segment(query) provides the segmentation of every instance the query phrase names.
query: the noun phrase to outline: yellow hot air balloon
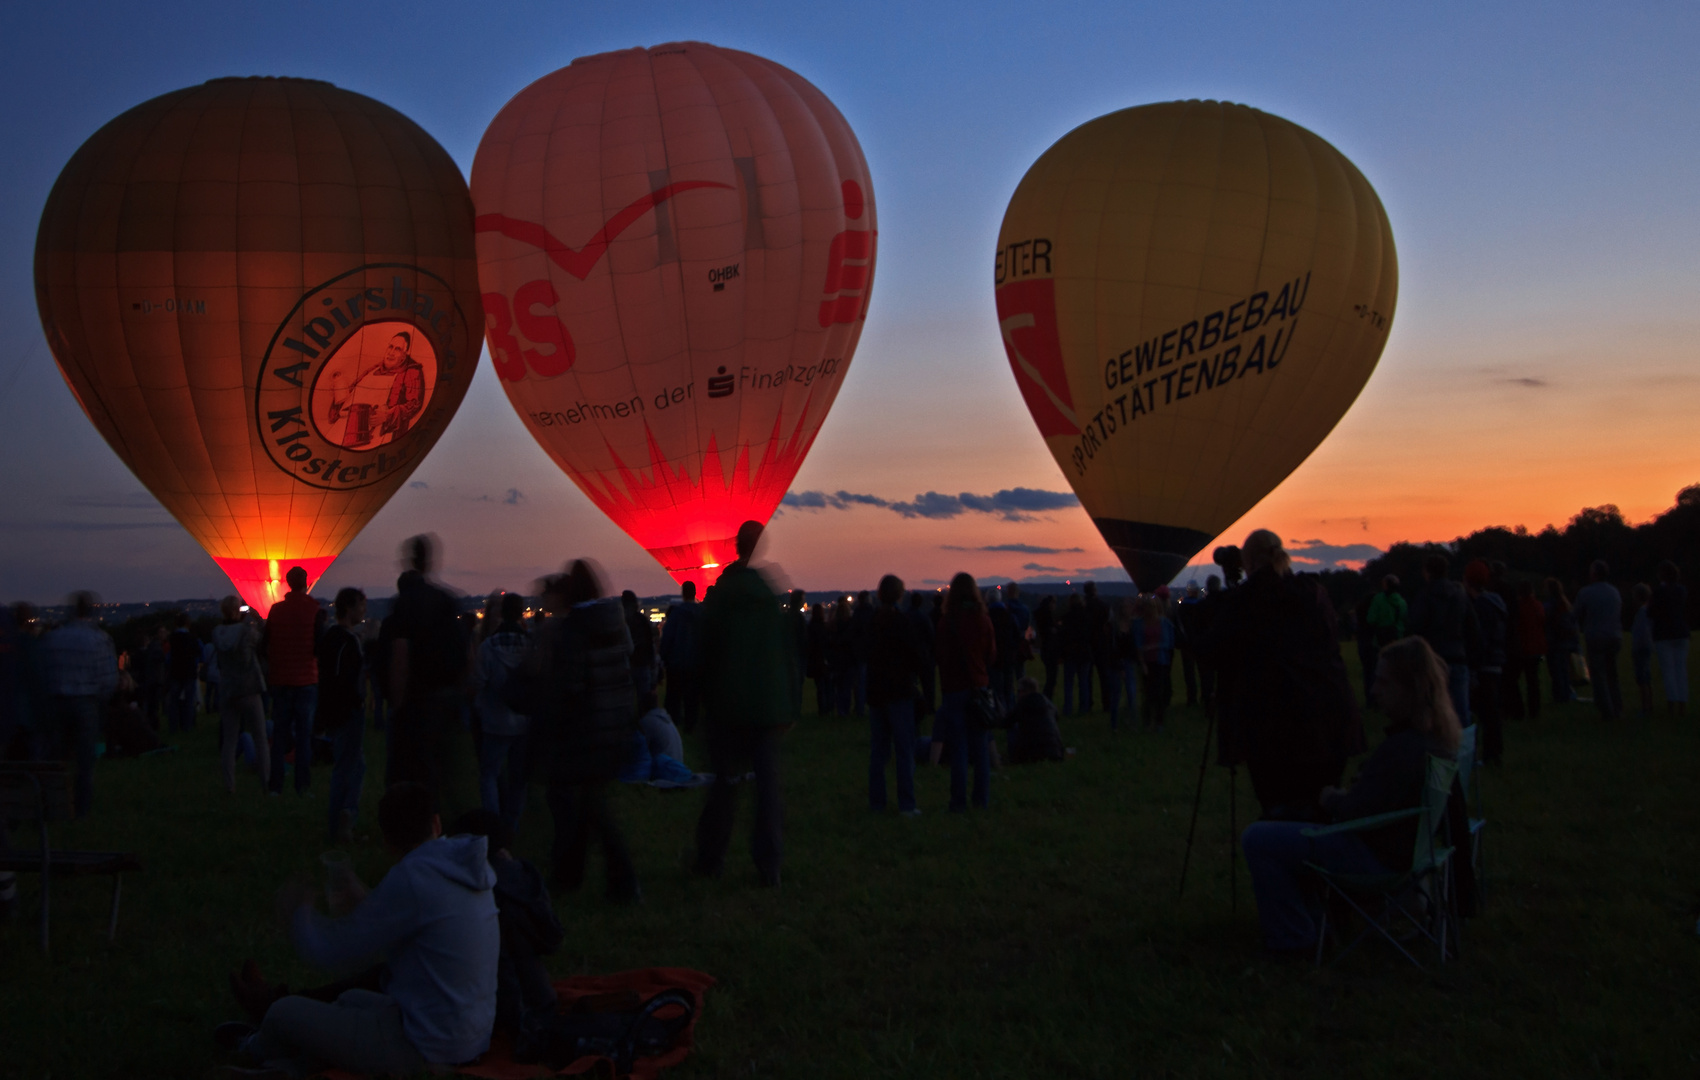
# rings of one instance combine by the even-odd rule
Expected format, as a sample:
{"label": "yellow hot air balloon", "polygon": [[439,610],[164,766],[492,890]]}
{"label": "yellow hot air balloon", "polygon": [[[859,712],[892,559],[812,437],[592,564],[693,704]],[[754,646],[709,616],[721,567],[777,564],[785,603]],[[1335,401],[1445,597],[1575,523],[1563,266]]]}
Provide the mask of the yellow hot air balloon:
{"label": "yellow hot air balloon", "polygon": [[1367,382],[1386,343],[1398,290],[1396,256],[1389,220],[1374,190],[1350,161],[1312,131],[1251,107],[1210,100],[1145,105],[1112,113],[1075,128],[1045,152],[1021,180],[1003,219],[995,265],[997,312],[1010,366],[1041,434],[1104,538],[1141,588],[1168,582],[1200,549],[1288,476],[1333,428]]}
{"label": "yellow hot air balloon", "polygon": [[454,160],[418,125],[385,104],[313,79],[232,77],[169,93],[138,105],[95,132],[67,164],[49,196],[36,241],[36,289],[44,330],[67,383],[93,424],[139,479],[214,558],[250,605],[263,614],[281,594],[281,576],[297,564],[315,581],[421,461],[451,419],[473,376],[483,330],[469,193]]}

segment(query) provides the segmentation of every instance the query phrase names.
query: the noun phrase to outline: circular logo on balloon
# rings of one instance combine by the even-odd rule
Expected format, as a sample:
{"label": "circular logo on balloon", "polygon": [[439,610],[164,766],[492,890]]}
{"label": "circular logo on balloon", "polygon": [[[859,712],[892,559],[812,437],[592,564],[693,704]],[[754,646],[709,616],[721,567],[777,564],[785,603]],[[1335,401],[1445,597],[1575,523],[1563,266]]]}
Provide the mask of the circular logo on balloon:
{"label": "circular logo on balloon", "polygon": [[304,295],[278,329],[262,362],[255,398],[256,429],[274,465],[304,484],[329,490],[344,490],[372,485],[416,463],[416,457],[430,446],[450,416],[440,402],[459,396],[438,393],[459,376],[461,359],[471,354],[466,322],[446,281],[418,267],[401,264],[376,264],[361,267],[317,286]]}

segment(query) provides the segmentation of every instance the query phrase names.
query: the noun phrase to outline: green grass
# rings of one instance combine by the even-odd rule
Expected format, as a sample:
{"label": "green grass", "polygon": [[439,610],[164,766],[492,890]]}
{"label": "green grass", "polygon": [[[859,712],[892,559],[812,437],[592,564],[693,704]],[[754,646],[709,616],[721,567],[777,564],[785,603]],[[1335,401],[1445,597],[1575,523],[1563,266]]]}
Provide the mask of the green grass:
{"label": "green grass", "polygon": [[[683,868],[702,794],[623,789],[616,802],[633,842],[648,903],[632,911],[603,904],[598,867],[584,893],[556,898],[568,941],[552,965],[561,975],[675,964],[715,975],[694,1058],[673,1075],[758,1077],[979,1076],[1673,1076],[1700,1076],[1699,802],[1700,721],[1634,720],[1606,729],[1588,705],[1548,707],[1541,719],[1509,726],[1505,769],[1487,774],[1489,896],[1485,913],[1467,926],[1463,960],[1426,974],[1379,947],[1323,972],[1262,959],[1249,882],[1241,866],[1237,912],[1229,900],[1227,772],[1210,770],[1185,900],[1175,894],[1205,723],[1195,710],[1175,709],[1166,735],[1111,734],[1102,715],[1065,722],[1065,740],[1080,751],[1067,765],[1006,769],[994,779],[991,812],[947,816],[945,770],[921,770],[919,820],[866,810],[864,723],[809,716],[785,743],[786,859],[782,890],[759,890],[747,855],[748,802],[723,882],[692,880]],[[106,885],[100,878],[55,886],[53,961],[36,948],[33,877],[23,879],[24,913],[0,932],[0,1076],[194,1076],[217,1060],[208,1032],[233,1015],[224,975],[243,956],[299,986],[325,977],[297,963],[271,917],[273,892],[286,874],[317,868],[327,773],[310,798],[263,799],[250,773],[232,798],[218,784],[213,737],[206,720],[175,754],[100,763],[93,819],[56,828],[57,844],[139,851],[149,869],[128,879],[117,944],[104,941]],[[535,859],[547,849],[548,820],[536,790],[518,848]],[[387,864],[375,839],[357,847],[356,864],[371,882]],[[1241,824],[1256,809],[1241,780]]]}

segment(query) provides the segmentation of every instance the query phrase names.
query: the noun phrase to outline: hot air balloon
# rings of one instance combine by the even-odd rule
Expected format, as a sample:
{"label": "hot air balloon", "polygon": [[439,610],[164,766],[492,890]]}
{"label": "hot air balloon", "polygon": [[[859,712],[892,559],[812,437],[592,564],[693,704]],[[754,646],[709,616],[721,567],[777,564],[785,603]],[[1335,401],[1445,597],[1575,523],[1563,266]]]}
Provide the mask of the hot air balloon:
{"label": "hot air balloon", "polygon": [[877,237],[873,191],[860,147],[842,116],[820,91],[789,69],[750,54],[694,42],[584,57],[524,88],[493,120],[476,153],[472,181],[487,337],[493,365],[526,428],[579,487],[677,580],[707,585],[734,556],[733,539],[743,520],[767,520],[788,488],[842,383],[866,315]]}
{"label": "hot air balloon", "polygon": [[295,564],[316,579],[416,467],[451,419],[474,373],[482,331],[469,193],[455,163],[431,136],[395,109],[315,79],[230,78],[156,97],[106,124],[77,151],[52,188],[38,231],[35,270],[38,304],[47,338],[64,377],[85,413],[126,464],[227,573],[248,604],[264,614],[279,593],[279,577]]}
{"label": "hot air balloon", "polygon": [[1041,156],[1022,179],[1003,218],[994,270],[997,313],[1008,360],[1037,427],[1098,529],[1136,582],[1147,590],[1168,581],[1206,544],[1290,474],[1333,428],[1368,380],[1388,338],[1397,292],[1397,263],[1389,221],[1373,189],[1351,162],[1313,132],[1251,107],[1212,101],[1187,101],[1128,108],[1093,120],[1068,133]]}

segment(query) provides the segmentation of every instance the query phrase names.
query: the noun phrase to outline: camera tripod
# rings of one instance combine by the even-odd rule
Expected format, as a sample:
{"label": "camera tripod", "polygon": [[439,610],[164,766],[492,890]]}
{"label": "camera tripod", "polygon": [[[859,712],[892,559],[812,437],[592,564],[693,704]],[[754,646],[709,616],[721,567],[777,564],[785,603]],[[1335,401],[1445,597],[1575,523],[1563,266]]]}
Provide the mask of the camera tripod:
{"label": "camera tripod", "polygon": [[[1177,897],[1183,896],[1194,841],[1201,798],[1210,759],[1210,750],[1216,726],[1216,708],[1208,708],[1207,713],[1207,727],[1189,825],[1185,853],[1180,875]],[[1237,912],[1237,766],[1230,766],[1230,837],[1229,850],[1231,910]]]}

